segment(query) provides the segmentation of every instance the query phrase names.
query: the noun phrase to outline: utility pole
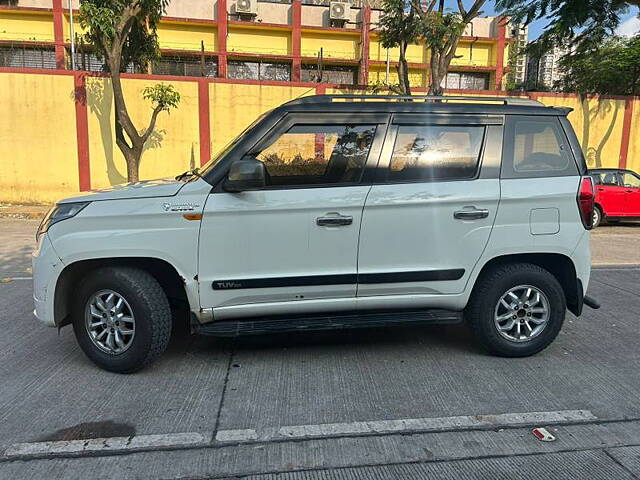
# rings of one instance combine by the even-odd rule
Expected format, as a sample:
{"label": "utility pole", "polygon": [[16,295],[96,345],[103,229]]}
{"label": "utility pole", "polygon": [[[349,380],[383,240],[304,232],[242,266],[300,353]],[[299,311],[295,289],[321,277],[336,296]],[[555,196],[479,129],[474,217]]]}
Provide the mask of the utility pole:
{"label": "utility pole", "polygon": [[71,52],[71,58],[72,70],[76,70],[75,47],[75,43],[74,24],[73,15],[72,0],[68,0],[68,5],[70,21],[70,30]]}

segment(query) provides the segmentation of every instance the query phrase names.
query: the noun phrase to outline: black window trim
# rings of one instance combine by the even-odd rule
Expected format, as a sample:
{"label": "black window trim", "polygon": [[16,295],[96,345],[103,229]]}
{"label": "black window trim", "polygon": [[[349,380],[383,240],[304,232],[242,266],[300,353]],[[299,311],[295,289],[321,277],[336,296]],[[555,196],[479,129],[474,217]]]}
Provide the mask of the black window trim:
{"label": "black window trim", "polygon": [[[380,158],[390,119],[390,115],[386,113],[346,113],[342,114],[320,113],[313,113],[289,113],[276,122],[257,139],[239,151],[235,159],[241,158],[269,144],[277,137],[285,133],[295,125],[324,125],[367,124],[376,126],[374,137],[366,159],[363,174],[358,182],[350,182],[315,184],[287,185],[277,185],[245,190],[249,191],[266,191],[312,189],[319,188],[342,188],[371,185]],[[220,179],[213,188],[211,193],[228,193],[223,188],[224,179],[226,179],[232,161],[227,161],[225,165],[221,165]]]}
{"label": "black window trim", "polygon": [[[503,116],[493,115],[462,115],[440,114],[395,114],[391,120],[376,175],[375,184],[388,185],[418,184],[422,183],[426,184],[452,182],[472,181],[485,178],[493,178],[491,174],[483,176],[485,160],[489,143],[495,140],[495,132],[490,131],[490,127],[503,125]],[[389,168],[399,129],[402,125],[422,126],[435,125],[460,126],[464,127],[475,126],[484,127],[483,135],[478,160],[475,171],[473,176],[429,179],[399,180],[388,180]]]}

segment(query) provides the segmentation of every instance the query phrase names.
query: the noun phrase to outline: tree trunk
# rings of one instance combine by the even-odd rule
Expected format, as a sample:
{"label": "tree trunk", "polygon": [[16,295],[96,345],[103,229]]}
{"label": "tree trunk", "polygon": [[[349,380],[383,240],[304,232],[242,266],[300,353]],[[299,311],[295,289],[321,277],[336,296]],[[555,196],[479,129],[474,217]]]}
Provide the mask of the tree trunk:
{"label": "tree trunk", "polygon": [[135,183],[139,181],[139,157],[133,149],[127,151],[123,151],[123,155],[125,156],[127,167],[127,179],[129,183]]}
{"label": "tree trunk", "polygon": [[[119,70],[112,70],[112,86],[114,98],[115,112],[116,142],[125,159],[127,166],[127,181],[131,183],[139,182],[139,167],[142,151],[143,142],[128,114],[124,97]],[[129,142],[126,141],[124,133],[128,136]]]}
{"label": "tree trunk", "polygon": [[411,89],[408,72],[408,66],[406,58],[406,51],[408,44],[404,42],[400,45],[399,59],[397,68],[398,74],[398,78],[400,90],[402,95],[411,95]]}
{"label": "tree trunk", "polygon": [[431,95],[440,96],[443,94],[442,81],[446,74],[447,68],[443,67],[442,56],[442,52],[431,50],[430,67],[430,74],[428,94]]}

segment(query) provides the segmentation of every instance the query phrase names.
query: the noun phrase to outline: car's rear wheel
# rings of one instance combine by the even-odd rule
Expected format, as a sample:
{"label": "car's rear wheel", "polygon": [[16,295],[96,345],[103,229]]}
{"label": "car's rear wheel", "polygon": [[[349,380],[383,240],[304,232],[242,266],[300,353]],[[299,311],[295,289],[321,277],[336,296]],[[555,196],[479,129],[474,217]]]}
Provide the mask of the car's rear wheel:
{"label": "car's rear wheel", "polygon": [[595,228],[599,226],[601,224],[602,220],[602,213],[601,209],[597,206],[595,206],[593,210],[592,223],[592,227]]}
{"label": "car's rear wheel", "polygon": [[167,347],[171,332],[171,313],[166,295],[154,277],[140,269],[125,267],[108,267],[91,272],[80,284],[75,302],[72,307],[74,333],[82,350],[92,361],[105,370],[121,373],[132,373],[142,368],[157,358]]}
{"label": "car's rear wheel", "polygon": [[563,289],[555,277],[548,271],[534,264],[519,263],[498,266],[485,273],[479,278],[465,313],[480,344],[492,354],[510,357],[519,357],[532,355],[546,348],[557,336],[562,326],[566,312],[566,301]]}

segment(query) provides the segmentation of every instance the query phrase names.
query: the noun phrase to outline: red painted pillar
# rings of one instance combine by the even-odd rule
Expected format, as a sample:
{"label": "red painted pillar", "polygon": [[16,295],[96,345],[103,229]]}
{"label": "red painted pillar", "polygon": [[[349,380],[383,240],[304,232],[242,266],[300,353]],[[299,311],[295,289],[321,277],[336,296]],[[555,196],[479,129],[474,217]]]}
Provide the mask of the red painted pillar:
{"label": "red painted pillar", "polygon": [[619,168],[624,169],[626,168],[631,131],[632,124],[634,97],[631,97],[626,100],[621,143],[619,161]]}
{"label": "red painted pillar", "polygon": [[77,150],[79,185],[79,191],[87,191],[91,189],[90,170],[89,143],[87,100],[87,96],[85,74],[81,73],[74,73],[74,92],[77,142]]}
{"label": "red painted pillar", "polygon": [[198,80],[198,92],[199,114],[199,132],[200,154],[200,165],[202,166],[210,160],[211,156],[210,113],[209,88],[209,81],[203,78]]}
{"label": "red painted pillar", "polygon": [[292,81],[296,82],[300,81],[301,77],[301,13],[302,5],[300,0],[292,0],[292,55],[293,59],[292,63]]}
{"label": "red painted pillar", "polygon": [[64,18],[62,0],[53,0],[53,14],[54,36],[55,50],[56,64],[56,68],[61,69],[65,69],[65,57],[64,34],[63,24]]}
{"label": "red painted pillar", "polygon": [[227,0],[217,0],[217,33],[218,67],[218,77],[225,78],[227,77],[227,45],[228,23]]}
{"label": "red painted pillar", "polygon": [[498,19],[498,38],[496,58],[496,69],[495,90],[502,90],[502,86],[504,73],[504,57],[506,41],[506,25],[508,20],[505,16]]}
{"label": "red painted pillar", "polygon": [[361,52],[359,76],[359,84],[364,86],[368,85],[369,65],[370,40],[371,20],[371,7],[367,4],[361,8]]}

